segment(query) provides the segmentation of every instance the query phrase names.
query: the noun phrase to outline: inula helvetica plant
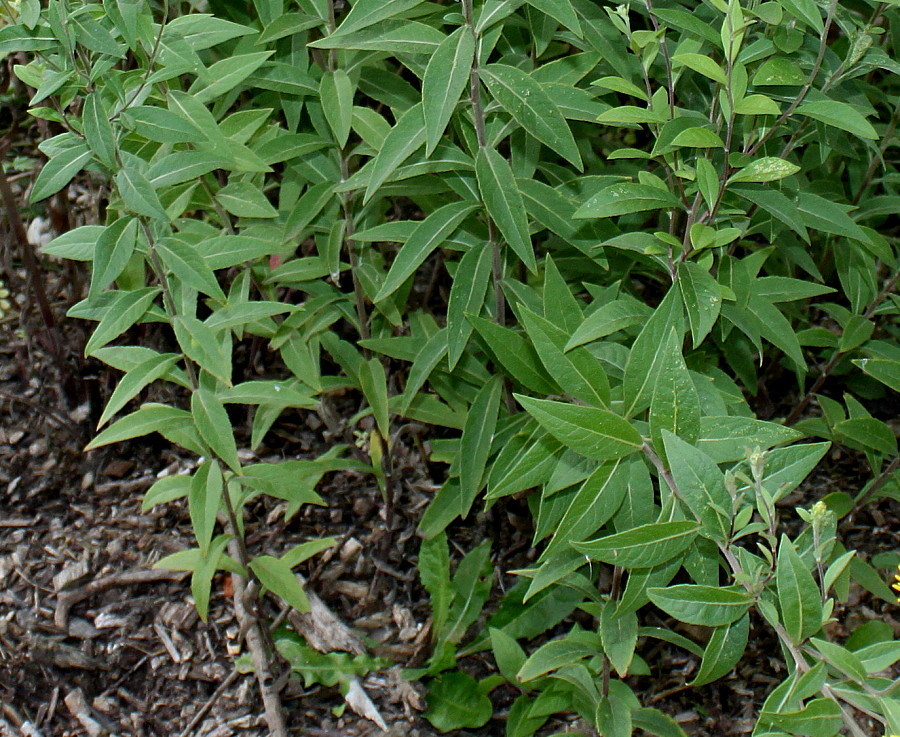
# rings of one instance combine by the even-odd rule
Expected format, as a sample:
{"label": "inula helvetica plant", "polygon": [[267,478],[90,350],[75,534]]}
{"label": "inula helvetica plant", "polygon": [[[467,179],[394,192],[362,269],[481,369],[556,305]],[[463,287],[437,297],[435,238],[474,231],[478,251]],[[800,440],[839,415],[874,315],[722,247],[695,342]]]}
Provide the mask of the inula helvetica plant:
{"label": "inula helvetica plant", "polygon": [[[58,133],[39,145],[47,160],[29,191],[35,204],[81,177],[109,192],[105,220],[62,233],[44,252],[88,263],[91,285],[69,316],[97,322],[84,352],[122,373],[90,448],[157,432],[203,459],[191,475],[164,478],[146,493],[144,508],[186,496],[197,544],[158,563],[190,571],[195,606],[206,617],[212,575],[225,568],[241,583],[234,606],[251,608],[262,590],[303,611],[308,599],[293,569],[333,540],[310,540],[275,557],[250,549],[242,536],[248,502],[263,494],[287,502],[286,514],[322,501],[314,487],[327,472],[367,468],[390,509],[401,486],[391,460],[414,422],[446,469],[420,523],[419,575],[431,601],[433,654],[423,667],[406,674],[428,687],[428,718],[439,730],[482,727],[496,715],[491,691],[520,694],[488,733],[527,737],[557,713],[576,712],[602,736],[686,734],[671,716],[642,702],[637,676],[659,677],[655,639],[696,655],[693,688],[727,677],[745,656],[749,635],[772,638],[782,677],[756,714],[755,736],[900,733],[900,693],[892,669],[900,651],[890,627],[868,627],[846,642],[833,634],[852,586],[892,604],[897,550],[867,560],[842,545],[841,520],[868,505],[900,502],[895,416],[900,388],[897,125],[900,114],[900,8],[895,0],[648,0],[619,4],[588,0],[277,0],[186,2],[5,0],[0,45],[30,93],[30,113]],[[344,422],[349,434],[364,430],[369,466],[340,445],[313,459],[249,464],[238,449],[257,448],[285,410],[314,412],[351,392],[366,409]],[[484,507],[525,497],[533,519],[535,562],[500,596],[488,540],[452,566],[448,538]],[[860,489],[802,486],[832,447],[856,455],[870,478]],[[255,661],[273,734],[284,734],[266,677],[267,628],[256,625]],[[235,374],[233,356],[249,340],[263,347],[270,372],[263,378]],[[490,649],[497,670],[478,681],[469,673],[465,656]],[[251,430],[234,435],[229,404],[253,407]],[[166,335],[167,353],[137,343],[143,322]],[[172,403],[139,403],[146,386],[171,384]],[[783,503],[799,487],[802,507]]]}

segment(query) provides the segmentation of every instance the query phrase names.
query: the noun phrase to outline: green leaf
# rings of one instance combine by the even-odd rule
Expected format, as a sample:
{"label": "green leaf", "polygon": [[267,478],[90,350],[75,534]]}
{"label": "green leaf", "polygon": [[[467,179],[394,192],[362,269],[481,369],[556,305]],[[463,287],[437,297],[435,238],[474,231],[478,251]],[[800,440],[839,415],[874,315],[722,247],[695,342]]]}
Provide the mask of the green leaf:
{"label": "green leaf", "polygon": [[832,201],[809,192],[801,191],[798,195],[797,207],[806,226],[827,233],[844,236],[866,244],[869,240],[866,234],[848,215],[843,207]]}
{"label": "green leaf", "polygon": [[700,430],[698,447],[716,463],[732,462],[746,458],[757,447],[765,449],[799,440],[804,436],[798,431],[780,424],[759,420],[751,417],[733,416],[703,416],[700,421]]}
{"label": "green leaf", "polygon": [[585,542],[572,542],[575,549],[592,559],[627,568],[652,568],[676,557],[689,547],[695,539],[700,526],[696,523],[687,521],[672,521],[668,522],[647,524],[620,533]]}
{"label": "green leaf", "polygon": [[745,615],[729,625],[724,625],[715,629],[704,651],[701,666],[690,686],[694,687],[701,686],[714,681],[728,674],[740,660],[744,653],[748,642],[750,627],[749,613]]}
{"label": "green leaf", "polygon": [[839,704],[831,698],[817,698],[809,702],[801,709],[789,712],[774,713],[770,712],[762,712],[761,716],[780,727],[796,734],[800,734],[810,737],[832,737],[838,733],[843,725],[843,713]]}
{"label": "green leaf", "polygon": [[175,237],[162,239],[156,243],[156,250],[165,266],[184,284],[212,297],[222,303],[226,302],[226,297],[214,275],[212,270],[194,247]]}
{"label": "green leaf", "polygon": [[154,381],[163,376],[180,360],[180,355],[168,353],[153,356],[132,369],[122,378],[108,401],[98,422],[98,428],[103,426],[107,421],[121,409],[143,389]]}
{"label": "green leaf", "polygon": [[256,575],[263,586],[280,597],[297,611],[302,612],[310,612],[310,606],[309,601],[298,579],[287,562],[267,555],[263,555],[255,558],[249,562],[249,567]]}
{"label": "green leaf", "polygon": [[680,347],[681,341],[673,326],[666,337],[663,349],[664,355],[656,380],[649,415],[650,433],[655,447],[665,465],[668,466],[662,434],[663,430],[671,432],[690,442],[695,442],[700,432],[701,407],[698,394],[684,360]]}
{"label": "green leaf", "polygon": [[620,461],[602,463],[580,486],[559,521],[554,527],[553,537],[541,556],[541,561],[551,561],[571,546],[596,533],[619,509],[628,492],[628,474],[624,473]]}
{"label": "green leaf", "polygon": [[821,100],[799,104],[795,111],[796,114],[808,117],[848,132],[863,139],[876,140],[880,137],[871,124],[854,107],[847,103],[831,100]]}
{"label": "green leaf", "polygon": [[94,250],[93,265],[88,299],[95,300],[101,291],[117,279],[126,267],[133,254],[137,241],[139,222],[137,218],[125,216],[108,225],[97,239]]}
{"label": "green leaf", "polygon": [[671,289],[647,321],[632,345],[626,366],[623,384],[624,414],[627,418],[634,415],[650,405],[657,377],[666,358],[666,339],[673,327],[679,336],[683,330],[683,311],[679,290]]}
{"label": "green leaf", "polygon": [[481,77],[494,98],[513,119],[532,136],[563,157],[579,170],[583,169],[580,153],[565,118],[543,87],[527,73],[516,67],[500,64],[489,64],[481,69]]}
{"label": "green leaf", "polygon": [[558,462],[558,453],[561,449],[561,445],[534,422],[529,420],[522,432],[517,434],[503,447],[492,465],[488,482],[488,492],[485,498],[490,500],[516,493],[546,482],[550,477]]}
{"label": "green leaf", "polygon": [[485,295],[490,279],[492,250],[490,244],[486,243],[475,246],[465,253],[459,263],[451,286],[447,310],[447,325],[448,367],[451,372],[458,363],[464,352],[473,328],[472,322],[465,318],[467,314],[478,315],[484,302]]}
{"label": "green leaf", "polygon": [[900,393],[900,361],[886,358],[865,358],[852,361],[858,367],[867,375],[879,381],[895,391]]}
{"label": "green leaf", "polygon": [[232,365],[230,352],[212,329],[197,319],[186,315],[175,317],[173,325],[177,341],[185,355],[211,374],[227,385],[231,386],[231,377]]}
{"label": "green leaf", "polygon": [[230,420],[223,404],[211,390],[201,387],[193,392],[191,398],[191,413],[198,431],[200,435],[218,457],[222,459],[235,473],[240,473],[241,467]]}
{"label": "green leaf", "polygon": [[521,308],[520,317],[540,359],[549,375],[553,376],[562,389],[573,397],[592,405],[604,407],[608,405],[610,389],[607,376],[599,360],[584,348],[576,348],[565,354],[563,350],[569,336],[566,331],[525,308]]}
{"label": "green leaf", "polygon": [[274,407],[289,407],[311,409],[318,407],[318,402],[307,394],[310,390],[299,382],[286,382],[274,380],[256,380],[243,382],[217,392],[218,399],[226,404],[230,403],[267,405]]}
{"label": "green leaf", "polygon": [[547,642],[531,655],[518,672],[517,677],[519,682],[525,683],[557,669],[576,662],[581,659],[593,657],[603,652],[600,636],[594,633],[575,630],[565,637]]}
{"label": "green leaf", "polygon": [[633,726],[658,737],[687,737],[686,733],[673,718],[652,707],[644,707],[631,711]]}
{"label": "green leaf", "polygon": [[767,188],[729,187],[730,191],[751,202],[767,212],[776,220],[786,225],[800,236],[805,242],[809,244],[809,236],[800,211],[795,204],[782,193],[775,189]]}
{"label": "green leaf", "polygon": [[767,452],[766,456],[764,485],[772,495],[774,501],[780,500],[799,485],[816,466],[831,445],[827,442],[798,445],[785,448],[777,448]]}
{"label": "green leaf", "polygon": [[146,287],[141,289],[115,292],[106,312],[85,346],[85,356],[90,356],[94,351],[120,335],[144,316],[154,299],[161,291],[159,287]]}
{"label": "green leaf", "polygon": [[760,94],[750,94],[737,101],[734,106],[734,112],[743,115],[781,115],[781,109],[777,102],[768,96]]}
{"label": "green leaf", "polygon": [[200,564],[194,569],[191,579],[191,591],[198,614],[203,621],[207,622],[209,598],[211,591],[211,581],[216,571],[220,568],[229,568],[227,561],[231,560],[223,552],[227,543],[231,540],[231,536],[223,534],[218,536],[210,543],[207,553],[203,555]]}
{"label": "green leaf", "polygon": [[719,587],[688,584],[681,584],[664,588],[649,588],[647,593],[651,601],[661,609],[681,622],[698,625],[716,627],[730,624],[744,616],[752,603],[752,598],[740,587]]}
{"label": "green leaf", "polygon": [[187,423],[191,422],[190,414],[183,410],[159,404],[144,404],[139,409],[114,423],[95,437],[84,449],[90,450],[116,442],[146,435],[174,425]]}
{"label": "green leaf", "polygon": [[728,84],[727,78],[723,70],[714,60],[707,56],[701,54],[700,53],[680,53],[673,55],[672,60],[674,63],[683,65],[724,86]]}
{"label": "green leaf", "polygon": [[754,183],[771,182],[786,178],[800,171],[800,167],[779,157],[764,157],[755,160],[742,168],[728,179],[728,184],[743,182]]}
{"label": "green leaf", "polygon": [[576,212],[574,217],[579,219],[594,218],[606,218],[638,212],[681,207],[681,201],[669,191],[650,185],[626,182],[608,186],[586,201]]}
{"label": "green leaf", "polygon": [[775,573],[778,599],[782,622],[789,637],[794,644],[799,645],[822,627],[822,606],[821,593],[813,577],[794,548],[793,544],[786,536],[782,536],[779,546],[777,564]]}
{"label": "green leaf", "polygon": [[638,619],[636,613],[631,612],[623,614],[619,614],[613,602],[609,601],[604,605],[601,615],[599,628],[604,651],[620,678],[626,677],[633,658],[638,636]]}
{"label": "green leaf", "polygon": [[180,115],[164,108],[147,105],[127,108],[122,114],[122,120],[139,135],[152,141],[164,143],[196,143],[205,140],[202,130]]}
{"label": "green leaf", "polygon": [[543,13],[555,19],[564,26],[574,33],[577,37],[582,38],[583,34],[582,28],[575,10],[570,0],[525,0],[528,4]]}
{"label": "green leaf", "polygon": [[423,0],[396,0],[386,3],[381,0],[357,0],[337,30],[335,35],[343,35],[366,28],[376,23],[401,14],[421,3]]}
{"label": "green leaf", "polygon": [[270,203],[263,192],[257,187],[246,181],[230,181],[228,185],[222,188],[216,193],[215,198],[226,211],[237,217],[258,218],[277,218],[278,212]]}
{"label": "green leaf", "polygon": [[498,325],[491,320],[473,315],[467,315],[467,318],[483,341],[486,349],[500,367],[512,378],[523,386],[537,393],[544,394],[553,393],[556,388],[544,371],[543,366],[531,344],[519,334],[509,328]]}
{"label": "green leaf", "polygon": [[188,496],[192,479],[189,474],[178,474],[171,476],[166,476],[159,479],[148,489],[142,501],[141,510],[143,514],[155,506]]}
{"label": "green leaf", "polygon": [[295,546],[279,558],[286,565],[291,569],[315,555],[323,551],[333,547],[337,544],[337,539],[333,537],[329,537],[307,541]]}
{"label": "green leaf", "polygon": [[719,315],[722,299],[719,285],[706,269],[695,263],[686,261],[678,263],[678,282],[691,331],[694,349],[698,347],[711,330]]}
{"label": "green leaf", "polygon": [[516,675],[526,660],[526,655],[515,639],[501,629],[490,627],[489,631],[491,640],[491,645],[498,668],[501,674],[512,684],[516,683]]}
{"label": "green leaf", "polygon": [[84,135],[93,153],[100,162],[112,170],[116,167],[116,138],[109,120],[109,114],[99,93],[93,91],[84,98],[82,121]]}
{"label": "green leaf", "polygon": [[835,424],[832,428],[836,441],[849,445],[857,445],[863,450],[874,450],[889,457],[897,454],[897,439],[893,431],[886,423],[871,417],[858,417],[845,420]]}
{"label": "green leaf", "polygon": [[460,475],[460,517],[466,517],[477,494],[483,486],[485,468],[491,446],[491,442],[496,426],[500,400],[503,387],[502,377],[494,376],[478,393],[468,411],[460,445],[459,461]]}
{"label": "green leaf", "polygon": [[725,542],[730,534],[732,500],[725,486],[724,476],[710,457],[690,444],[664,429],[662,433],[666,454],[680,497],[698,520],[702,523],[706,534],[716,541]]}
{"label": "green leaf", "polygon": [[182,39],[195,51],[206,49],[232,39],[245,35],[256,33],[255,29],[216,17],[210,14],[192,13],[177,17],[166,24],[163,36],[164,41],[174,38]]}
{"label": "green leaf", "polygon": [[552,435],[569,448],[588,458],[603,461],[624,457],[639,450],[643,442],[639,433],[623,418],[608,410],[581,406],[515,395],[516,401]]}
{"label": "green leaf", "polygon": [[683,130],[674,137],[671,142],[672,146],[700,148],[724,148],[724,142],[719,135],[707,128],[700,126],[687,128]]}
{"label": "green leaf", "polygon": [[439,634],[439,638],[453,644],[459,643],[466,631],[480,616],[482,609],[490,594],[493,576],[493,569],[490,558],[490,541],[486,540],[474,548],[460,561],[452,581],[453,595],[446,631]]}
{"label": "green leaf", "polygon": [[338,146],[342,148],[346,145],[352,125],[354,86],[348,74],[344,69],[339,68],[334,71],[326,71],[322,76],[319,93],[323,111],[329,126],[334,134]]}
{"label": "green leaf", "polygon": [[412,21],[403,21],[398,19],[381,22],[377,29],[358,31],[345,34],[338,34],[306,44],[308,47],[327,49],[349,49],[386,52],[392,55],[417,54],[433,54],[445,37],[439,30],[423,23]]}
{"label": "green leaf", "polygon": [[634,325],[645,322],[652,312],[646,305],[627,295],[623,295],[620,299],[605,303],[588,315],[572,334],[565,348],[567,350],[593,341]]}
{"label": "green leaf", "polygon": [[366,168],[370,170],[370,176],[363,202],[368,202],[381,186],[407,158],[425,143],[426,136],[422,104],[420,103],[406,110],[387,135],[381,148],[375,158]]}
{"label": "green leaf", "polygon": [[192,477],[188,497],[191,522],[201,555],[206,556],[212,539],[224,487],[223,478],[220,467],[217,461],[213,460],[202,463]]}
{"label": "green leaf", "polygon": [[145,175],[136,169],[125,165],[120,169],[115,178],[119,193],[127,209],[139,215],[165,221],[169,219],[162,205],[156,192],[150,184]]}
{"label": "green leaf", "polygon": [[480,147],[477,155],[475,171],[481,196],[488,213],[496,224],[506,242],[530,271],[536,274],[537,266],[528,226],[528,220],[523,200],[518,188],[511,168],[506,159],[493,149]]}
{"label": "green leaf", "polygon": [[426,696],[427,709],[424,715],[434,727],[443,732],[448,732],[460,729],[481,727],[489,721],[493,713],[493,707],[489,698],[479,690],[478,682],[468,675],[459,671],[451,671],[442,674],[428,684],[428,692]]}
{"label": "green leaf", "polygon": [[478,203],[464,202],[452,202],[437,209],[417,225],[397,255],[374,301],[380,302],[386,299],[403,285],[403,284],[436,248],[440,247],[451,233],[455,230],[466,217],[478,208]]}
{"label": "green leaf", "polygon": [[372,410],[378,430],[385,443],[389,443],[391,437],[388,401],[387,376],[382,362],[377,357],[371,357],[360,369],[360,382],[363,393]]}
{"label": "green leaf", "polygon": [[29,194],[29,203],[36,203],[56,193],[69,183],[72,179],[90,160],[93,154],[87,144],[78,141],[76,144],[54,155],[41,169]]}
{"label": "green leaf", "polygon": [[430,337],[417,354],[409,373],[403,395],[403,400],[398,409],[400,414],[405,413],[416,396],[433,371],[447,354],[447,333],[443,328]]}
{"label": "green leaf", "polygon": [[471,30],[462,25],[453,33],[445,38],[434,52],[426,68],[422,83],[422,93],[423,109],[426,133],[426,155],[430,156],[441,139],[462,92],[468,80],[474,58],[475,40]]}
{"label": "green leaf", "polygon": [[230,56],[215,62],[200,74],[190,88],[189,93],[199,102],[207,104],[235,89],[268,60],[274,51],[264,51]]}
{"label": "green leaf", "polygon": [[450,563],[446,535],[442,532],[429,539],[423,540],[420,547],[417,567],[422,585],[429,594],[432,614],[432,639],[436,639],[444,631],[444,627],[447,620],[452,593],[450,585]]}

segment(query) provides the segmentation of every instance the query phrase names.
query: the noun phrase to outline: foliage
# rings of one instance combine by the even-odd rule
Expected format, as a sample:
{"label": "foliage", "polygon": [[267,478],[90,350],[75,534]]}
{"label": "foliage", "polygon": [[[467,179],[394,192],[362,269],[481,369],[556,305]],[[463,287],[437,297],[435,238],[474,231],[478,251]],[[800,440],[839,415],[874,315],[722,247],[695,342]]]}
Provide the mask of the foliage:
{"label": "foliage", "polygon": [[[628,676],[648,672],[646,640],[663,639],[702,657],[695,687],[723,677],[743,658],[755,614],[777,635],[788,674],[762,705],[755,735],[860,733],[859,711],[900,732],[900,700],[887,673],[900,650],[885,632],[840,644],[824,628],[854,581],[893,603],[882,575],[838,540],[838,520],[879,496],[900,500],[896,435],[877,407],[900,387],[896,170],[887,158],[898,120],[896,3],[795,0],[659,0],[613,6],[581,0],[357,1],[339,12],[330,0],[211,2],[212,14],[165,15],[142,3],[20,0],[0,34],[0,52],[27,51],[33,59],[15,71],[34,90],[31,112],[64,130],[40,145],[48,160],[32,186],[33,202],[57,193],[80,171],[111,186],[106,223],[78,228],[46,246],[47,253],[91,263],[90,291],[68,314],[98,323],[85,351],[124,373],[106,409],[94,447],[156,432],[206,459],[191,476],[164,480],[148,492],[145,506],[187,496],[198,547],[160,562],[190,570],[197,608],[205,617],[211,577],[220,567],[250,577],[299,609],[306,599],[292,568],[321,545],[275,556],[224,553],[230,538],[240,539],[246,502],[262,493],[288,502],[288,510],[322,502],[314,487],[324,473],[357,464],[336,451],[314,460],[252,465],[242,461],[227,404],[255,407],[249,447],[257,447],[286,408],[310,410],[351,389],[367,408],[348,422],[365,429],[372,471],[389,505],[396,485],[391,460],[407,421],[432,427],[434,456],[447,463],[447,476],[421,521],[420,576],[433,605],[434,656],[418,676],[432,678],[428,715],[441,730],[485,724],[495,676],[479,683],[455,667],[458,656],[490,647],[503,678],[521,693],[507,718],[507,735],[530,736],[552,713],[574,709],[603,735],[684,734],[673,720],[639,702]],[[476,507],[527,492],[541,557],[505,598],[483,632],[461,648],[490,594],[492,573],[487,542],[467,554],[451,577],[445,530]],[[831,493],[787,525],[777,505],[819,465],[831,442],[864,455],[872,477],[857,494]],[[248,379],[235,371],[235,349],[250,339],[265,345],[284,367],[274,378]],[[171,352],[135,346],[130,327],[144,322],[167,325]],[[168,382],[190,395],[184,404],[132,404],[153,382]],[[576,606],[593,619],[593,629],[554,630]],[[674,630],[677,621],[712,628],[702,647]],[[777,386],[781,423],[761,411]],[[666,629],[645,624],[652,607],[670,617]]]}

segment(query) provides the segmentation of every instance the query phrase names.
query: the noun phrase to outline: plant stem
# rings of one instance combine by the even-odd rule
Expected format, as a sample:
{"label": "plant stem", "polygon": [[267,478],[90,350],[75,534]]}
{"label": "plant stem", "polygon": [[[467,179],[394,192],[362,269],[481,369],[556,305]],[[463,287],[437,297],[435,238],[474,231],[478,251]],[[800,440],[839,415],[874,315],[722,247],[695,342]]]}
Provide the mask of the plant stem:
{"label": "plant stem", "polygon": [[[479,148],[488,148],[488,142],[486,137],[485,114],[481,96],[480,63],[479,64],[480,38],[476,31],[474,19],[473,0],[461,0],[461,5],[466,24],[475,42],[475,52],[470,73],[470,100],[476,137]],[[495,305],[495,321],[502,326],[506,324],[506,304],[501,285],[503,274],[502,254],[494,223],[489,214],[485,211],[489,243],[492,249],[492,276]]]}

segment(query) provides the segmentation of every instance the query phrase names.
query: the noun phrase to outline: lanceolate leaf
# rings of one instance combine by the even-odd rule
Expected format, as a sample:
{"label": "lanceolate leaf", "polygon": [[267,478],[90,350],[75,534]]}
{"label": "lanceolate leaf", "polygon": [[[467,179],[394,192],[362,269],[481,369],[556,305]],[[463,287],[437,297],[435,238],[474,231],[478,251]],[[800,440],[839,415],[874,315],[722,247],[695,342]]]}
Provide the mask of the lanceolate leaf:
{"label": "lanceolate leaf", "polygon": [[381,21],[398,15],[420,4],[423,0],[394,0],[387,2],[380,0],[359,0],[353,6],[338,28],[337,33],[341,35],[361,30]]}
{"label": "lanceolate leaf", "polygon": [[478,204],[471,202],[452,202],[436,210],[418,224],[396,257],[374,301],[379,302],[387,298],[401,286],[425,260],[435,248],[440,246],[468,215],[478,208]]}
{"label": "lanceolate leaf", "polygon": [[538,10],[555,19],[579,37],[582,37],[582,29],[577,15],[570,0],[526,0],[527,3]]}
{"label": "lanceolate leaf", "polygon": [[460,517],[466,516],[477,494],[483,486],[485,466],[487,461],[496,424],[502,388],[502,378],[496,375],[479,392],[469,409],[460,445]]}
{"label": "lanceolate leaf", "polygon": [[200,435],[213,451],[235,472],[240,472],[241,465],[238,456],[230,420],[223,404],[211,390],[201,387],[194,391],[191,397],[191,411],[195,424]]}
{"label": "lanceolate leaf", "polygon": [[215,528],[217,515],[224,487],[222,473],[217,461],[213,460],[202,463],[192,477],[188,499],[192,526],[201,554],[206,555]]}
{"label": "lanceolate leaf", "polygon": [[628,476],[623,471],[622,461],[617,460],[601,464],[581,485],[569,504],[559,522],[555,527],[553,537],[542,555],[540,560],[552,560],[570,545],[574,545],[579,550],[577,543],[594,534],[617,512],[627,494]]}
{"label": "lanceolate leaf", "polygon": [[710,331],[718,318],[722,300],[719,285],[706,269],[692,262],[683,262],[678,265],[678,282],[690,327],[693,340],[693,347],[697,348]]}
{"label": "lanceolate leaf", "polygon": [[817,585],[811,574],[794,548],[793,544],[786,536],[782,536],[780,543],[776,571],[776,582],[782,622],[792,642],[798,645],[819,630],[822,624],[822,605],[821,594]]}
{"label": "lanceolate leaf", "polygon": [[667,458],[681,498],[687,505],[697,520],[701,521],[707,534],[717,541],[724,542],[730,534],[731,498],[726,489],[723,475],[713,461],[701,451],[664,429],[662,435]]}
{"label": "lanceolate leaf", "polygon": [[464,254],[458,265],[450,292],[447,311],[448,347],[448,358],[449,370],[453,370],[463,354],[473,328],[472,323],[466,318],[467,314],[478,315],[481,309],[490,278],[492,250],[490,244],[484,243],[474,247]]}
{"label": "lanceolate leaf", "polygon": [[462,92],[468,82],[475,51],[475,39],[470,29],[461,25],[454,33],[446,37],[429,60],[422,83],[423,110],[426,130],[426,155],[430,156],[439,142]]}
{"label": "lanceolate leaf", "polygon": [[158,354],[148,359],[129,371],[120,381],[110,398],[98,422],[99,428],[121,409],[145,387],[167,373],[169,369],[176,364],[181,357],[176,354]]}
{"label": "lanceolate leaf", "polygon": [[84,449],[89,450],[120,441],[143,436],[182,423],[191,423],[190,413],[180,409],[159,404],[145,404],[139,409],[114,423],[95,437]]}
{"label": "lanceolate leaf", "polygon": [[515,395],[518,402],[549,432],[568,447],[586,457],[603,461],[624,457],[639,450],[642,444],[641,436],[628,422],[618,415],[608,410],[570,404]]}
{"label": "lanceolate leaf", "polygon": [[651,601],[667,613],[684,623],[716,627],[732,623],[744,616],[753,601],[746,592],[735,587],[718,587],[689,584],[682,584],[665,588],[652,588],[647,591]]}
{"label": "lanceolate leaf", "polygon": [[635,183],[622,183],[608,186],[586,201],[575,213],[574,218],[606,218],[638,212],[679,207],[681,203],[672,193],[654,186]]}
{"label": "lanceolate leaf", "polygon": [[692,686],[700,686],[718,679],[726,675],[739,661],[743,655],[747,645],[750,627],[749,613],[729,625],[723,625],[714,631],[704,651],[703,658],[699,672],[691,683]]}
{"label": "lanceolate leaf", "polygon": [[579,551],[592,559],[627,568],[650,568],[661,564],[679,555],[695,540],[699,527],[698,523],[686,521],[667,522],[648,524],[623,532],[587,542],[576,542],[572,545]]}
{"label": "lanceolate leaf", "polygon": [[74,146],[54,156],[43,167],[37,177],[29,195],[29,201],[35,203],[55,193],[61,189],[91,160],[92,152],[85,143],[79,143]]}
{"label": "lanceolate leaf", "polygon": [[371,169],[370,176],[364,199],[368,201],[395,170],[415,151],[425,142],[425,127],[421,102],[408,109],[386,136],[383,144],[373,162],[369,165]]}
{"label": "lanceolate leaf", "polygon": [[289,564],[273,556],[261,555],[249,562],[249,566],[259,579],[260,583],[268,589],[279,596],[299,612],[308,612],[310,607],[308,599],[297,577],[293,572]]}
{"label": "lanceolate leaf", "polygon": [[509,164],[498,152],[490,148],[481,147],[476,158],[476,173],[479,189],[487,211],[496,224],[506,242],[532,273],[536,273],[537,266],[529,231],[526,211]]}
{"label": "lanceolate leaf", "polygon": [[563,157],[578,169],[582,169],[581,157],[573,136],[567,122],[553,101],[540,85],[530,75],[518,68],[502,64],[490,64],[481,70],[482,78],[493,96],[514,119],[520,125],[530,134]]}
{"label": "lanceolate leaf", "polygon": [[110,303],[106,313],[96,328],[85,346],[85,356],[90,356],[94,350],[103,346],[123,333],[144,315],[160,290],[158,287],[146,287],[141,289],[117,292],[114,298]]}

